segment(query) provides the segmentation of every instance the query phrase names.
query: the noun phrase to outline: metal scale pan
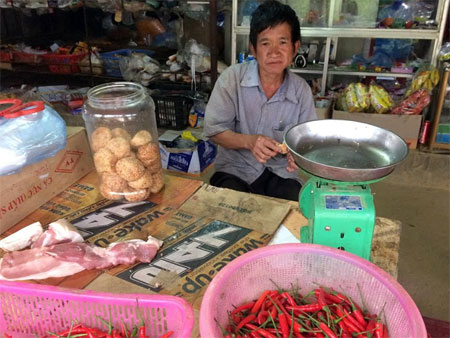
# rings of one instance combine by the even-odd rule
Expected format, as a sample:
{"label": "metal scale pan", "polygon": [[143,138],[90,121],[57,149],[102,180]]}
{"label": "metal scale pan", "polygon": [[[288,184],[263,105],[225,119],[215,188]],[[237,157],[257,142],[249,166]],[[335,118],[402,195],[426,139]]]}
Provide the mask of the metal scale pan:
{"label": "metal scale pan", "polygon": [[397,135],[387,130],[368,124],[353,121],[328,119],[330,120],[318,120],[310,121],[293,126],[285,133],[284,142],[291,152],[298,166],[316,176],[330,180],[350,182],[364,182],[381,179],[391,173],[400,162],[405,159],[409,151],[408,147],[404,140]]}

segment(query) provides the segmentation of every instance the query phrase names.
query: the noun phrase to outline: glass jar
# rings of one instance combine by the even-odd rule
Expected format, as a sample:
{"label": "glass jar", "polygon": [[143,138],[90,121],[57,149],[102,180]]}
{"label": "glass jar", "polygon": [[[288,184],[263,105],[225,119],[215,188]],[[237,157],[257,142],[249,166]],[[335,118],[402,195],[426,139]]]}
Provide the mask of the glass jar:
{"label": "glass jar", "polygon": [[127,202],[137,202],[147,199],[150,194],[158,193],[164,186],[164,179],[159,151],[154,102],[142,85],[130,82],[114,82],[100,85],[88,90],[87,97],[82,113],[89,139],[96,170],[100,177],[99,190],[104,197],[111,200],[121,200]]}

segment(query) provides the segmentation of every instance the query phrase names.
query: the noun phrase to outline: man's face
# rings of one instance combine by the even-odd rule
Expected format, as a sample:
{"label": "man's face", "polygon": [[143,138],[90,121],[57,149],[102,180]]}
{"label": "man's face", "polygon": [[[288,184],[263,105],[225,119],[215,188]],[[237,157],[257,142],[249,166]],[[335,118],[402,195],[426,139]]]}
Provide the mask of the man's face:
{"label": "man's face", "polygon": [[274,27],[270,27],[258,34],[256,50],[252,44],[251,51],[257,60],[258,61],[259,69],[261,75],[273,75],[282,74],[285,69],[290,65],[300,45],[298,40],[294,45],[291,39],[291,29],[288,23],[285,22]]}

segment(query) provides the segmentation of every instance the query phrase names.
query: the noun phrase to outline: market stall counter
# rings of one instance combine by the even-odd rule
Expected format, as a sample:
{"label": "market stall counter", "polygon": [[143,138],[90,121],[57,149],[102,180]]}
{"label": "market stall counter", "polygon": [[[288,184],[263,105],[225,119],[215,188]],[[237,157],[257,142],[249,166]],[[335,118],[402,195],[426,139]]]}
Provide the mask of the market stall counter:
{"label": "market stall counter", "polygon": [[[33,283],[90,290],[101,292],[170,295],[180,296],[192,305],[197,319],[203,295],[214,276],[231,261],[251,250],[274,243],[299,242],[301,228],[309,223],[299,210],[298,203],[214,187],[197,180],[172,175],[166,170],[164,189],[147,200],[134,203],[123,203],[103,199],[97,188],[97,174],[92,172],[39,208],[0,236],[3,238],[38,220],[43,226],[64,217],[81,232],[86,242],[105,248],[111,243],[131,239],[144,239],[150,235],[164,242],[151,263],[141,263],[133,265],[119,265],[105,270],[84,270],[69,276],[28,281]],[[375,226],[371,256],[374,263],[396,278],[401,222],[377,216]],[[191,337],[199,337],[198,321],[196,318]]]}

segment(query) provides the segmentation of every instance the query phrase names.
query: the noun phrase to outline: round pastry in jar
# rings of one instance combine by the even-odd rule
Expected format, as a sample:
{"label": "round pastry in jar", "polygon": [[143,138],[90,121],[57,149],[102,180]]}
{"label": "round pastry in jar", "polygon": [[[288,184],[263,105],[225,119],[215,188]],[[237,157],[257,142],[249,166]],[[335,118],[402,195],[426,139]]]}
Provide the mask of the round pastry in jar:
{"label": "round pastry in jar", "polygon": [[108,199],[126,202],[137,202],[147,199],[150,194],[159,192],[164,186],[164,182],[159,151],[154,102],[142,85],[131,82],[113,82],[94,87],[88,91],[82,113],[88,135],[96,170],[99,177],[98,187],[101,194]]}

